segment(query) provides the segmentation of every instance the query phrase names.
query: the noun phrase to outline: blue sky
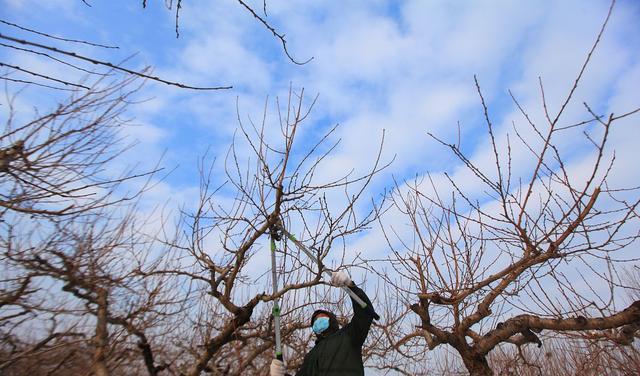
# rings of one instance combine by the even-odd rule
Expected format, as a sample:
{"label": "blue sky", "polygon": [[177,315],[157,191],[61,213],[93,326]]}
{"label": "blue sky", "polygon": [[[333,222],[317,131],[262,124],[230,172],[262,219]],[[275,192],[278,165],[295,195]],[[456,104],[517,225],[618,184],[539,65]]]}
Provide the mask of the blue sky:
{"label": "blue sky", "polygon": [[[236,100],[243,118],[259,118],[268,95],[271,114],[275,119],[273,97],[285,96],[290,84],[297,89],[304,87],[310,98],[319,93],[319,101],[301,137],[301,147],[335,124],[341,124],[334,138],[343,140],[324,171],[328,178],[352,168],[363,172],[369,167],[382,134],[386,130],[385,159],[397,158],[389,170],[372,186],[371,195],[392,184],[391,176],[401,180],[430,172],[438,182],[446,170],[473,191],[477,186],[448,151],[427,137],[429,131],[448,141],[457,139],[457,122],[461,123],[462,147],[479,164],[491,163],[482,112],[472,76],[478,75],[499,139],[522,121],[507,93],[510,88],[534,118],[542,115],[537,77],[541,76],[553,112],[569,89],[606,15],[609,1],[360,1],[268,1],[268,21],[287,37],[289,50],[297,60],[314,59],[302,67],[289,62],[278,41],[235,1],[185,1],[180,16],[180,38],[175,38],[174,15],[161,1],[151,1],[145,10],[137,0],[89,1],[91,8],[75,0],[3,0],[4,17],[24,26],[58,35],[121,47],[115,50],[81,47],[81,51],[115,62],[136,54],[125,65],[138,69],[150,64],[160,77],[196,85],[234,85],[230,91],[198,92],[149,83],[140,95],[148,101],[130,107],[134,125],[129,135],[140,142],[130,160],[152,165],[166,152],[162,165],[177,169],[149,195],[149,200],[187,202],[198,189],[197,160],[207,151],[222,158],[237,128]],[[567,114],[566,123],[586,117],[581,102],[586,101],[599,111],[627,111],[638,105],[640,81],[640,5],[635,0],[618,1],[609,26]],[[614,180],[635,184],[640,172],[634,161],[637,121],[622,123],[611,138],[618,157]],[[33,105],[50,105],[54,95],[31,87],[20,96],[18,109],[27,115]],[[590,153],[569,139],[564,143],[569,162],[578,166]],[[38,60],[1,49],[2,60],[53,70]],[[525,171],[531,160],[523,153],[515,170]],[[4,25],[2,33],[22,34]],[[361,244],[379,244],[377,236]],[[251,2],[261,10],[262,2]]]}

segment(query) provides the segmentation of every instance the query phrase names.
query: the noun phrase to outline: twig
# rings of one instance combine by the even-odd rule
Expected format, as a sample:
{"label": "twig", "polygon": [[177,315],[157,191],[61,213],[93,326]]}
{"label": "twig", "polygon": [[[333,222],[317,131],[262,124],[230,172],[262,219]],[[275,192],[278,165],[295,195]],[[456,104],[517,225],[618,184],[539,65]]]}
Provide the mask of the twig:
{"label": "twig", "polygon": [[12,82],[28,84],[29,85],[34,85],[48,88],[57,90],[68,91],[75,91],[75,89],[62,88],[48,85],[26,80],[15,79],[7,77],[0,77],[0,79]]}
{"label": "twig", "polygon": [[300,65],[305,65],[315,58],[312,57],[303,62],[299,62],[292,57],[288,51],[286,44],[285,35],[277,32],[265,19],[260,16],[250,7],[242,0],[237,1],[244,7],[257,19],[276,37],[280,40],[284,51],[288,58],[295,64]]}
{"label": "twig", "polygon": [[176,38],[179,38],[180,35],[179,30],[179,13],[181,8],[181,4],[182,0],[178,0],[177,3],[176,9],[175,24]]}
{"label": "twig", "polygon": [[73,86],[89,90],[90,88],[86,86],[62,80],[45,75],[41,74],[16,66],[0,62],[0,67],[7,67],[38,77],[64,84],[66,86]]}
{"label": "twig", "polygon": [[69,42],[85,44],[96,47],[111,49],[119,49],[119,46],[111,46],[80,40],[58,37],[31,29],[3,20],[0,20],[0,23],[4,23],[4,24],[18,28],[24,31],[27,31],[33,33],[53,39]]}

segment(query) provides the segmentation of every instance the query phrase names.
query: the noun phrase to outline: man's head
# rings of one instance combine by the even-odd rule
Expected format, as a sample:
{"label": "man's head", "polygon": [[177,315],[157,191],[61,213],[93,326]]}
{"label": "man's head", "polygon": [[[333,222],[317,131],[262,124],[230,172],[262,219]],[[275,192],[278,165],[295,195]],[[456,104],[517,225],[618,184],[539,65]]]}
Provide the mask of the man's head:
{"label": "man's head", "polygon": [[339,329],[339,324],[335,315],[331,312],[324,310],[316,310],[313,314],[311,318],[311,322],[312,328],[315,334],[320,338],[322,338],[334,333]]}

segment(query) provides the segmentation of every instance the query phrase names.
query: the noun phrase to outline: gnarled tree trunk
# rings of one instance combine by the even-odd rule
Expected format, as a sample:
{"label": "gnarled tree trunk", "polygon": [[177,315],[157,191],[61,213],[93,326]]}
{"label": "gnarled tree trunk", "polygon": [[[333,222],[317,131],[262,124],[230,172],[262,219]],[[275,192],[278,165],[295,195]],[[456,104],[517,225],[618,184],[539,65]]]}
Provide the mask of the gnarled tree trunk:
{"label": "gnarled tree trunk", "polygon": [[460,351],[462,358],[463,362],[465,366],[469,372],[470,376],[493,376],[494,374],[492,370],[489,366],[486,357],[471,351]]}
{"label": "gnarled tree trunk", "polygon": [[97,315],[96,328],[94,340],[94,344],[95,348],[93,357],[94,363],[94,372],[96,376],[108,376],[108,370],[106,363],[108,340],[107,315],[108,311],[107,302],[107,291],[103,289],[98,289],[97,294]]}

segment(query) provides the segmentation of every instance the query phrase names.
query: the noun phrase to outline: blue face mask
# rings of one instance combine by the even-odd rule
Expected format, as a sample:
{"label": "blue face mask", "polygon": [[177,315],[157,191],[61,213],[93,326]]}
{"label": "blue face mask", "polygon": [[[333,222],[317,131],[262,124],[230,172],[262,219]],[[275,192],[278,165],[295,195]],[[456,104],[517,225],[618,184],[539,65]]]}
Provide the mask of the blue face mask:
{"label": "blue face mask", "polygon": [[326,330],[329,326],[329,321],[330,321],[328,317],[318,317],[314,322],[312,328],[314,333],[319,334]]}

